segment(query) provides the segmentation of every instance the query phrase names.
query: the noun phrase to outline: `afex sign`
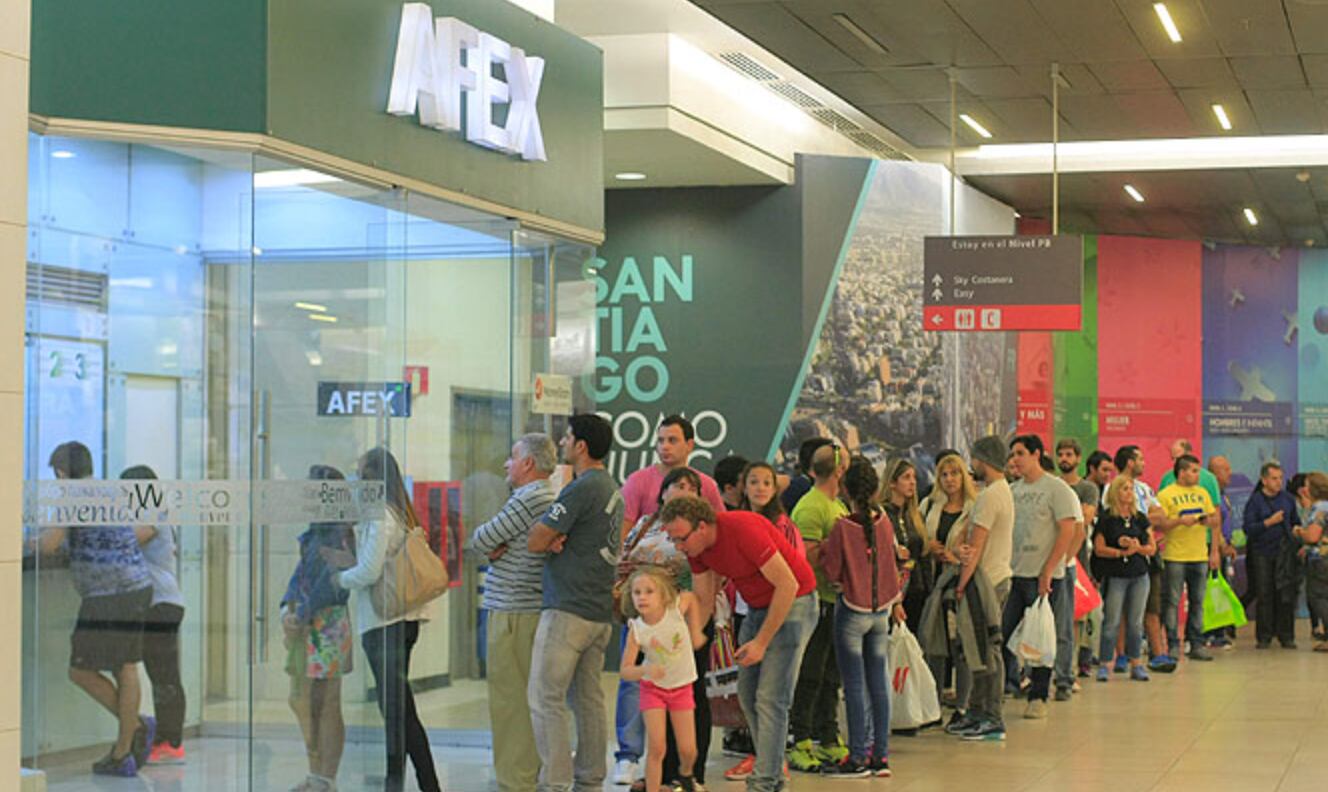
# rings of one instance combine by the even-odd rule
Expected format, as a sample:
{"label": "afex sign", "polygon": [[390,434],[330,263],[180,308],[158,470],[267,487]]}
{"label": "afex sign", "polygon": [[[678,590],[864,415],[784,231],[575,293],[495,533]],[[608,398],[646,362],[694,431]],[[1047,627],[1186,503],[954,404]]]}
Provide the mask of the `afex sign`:
{"label": "afex sign", "polygon": [[[421,125],[451,132],[462,131],[462,106],[465,101],[465,136],[470,142],[534,161],[547,160],[536,104],[546,65],[542,58],[527,56],[523,50],[452,17],[434,19],[429,4],[416,2],[403,5],[387,112],[396,115],[414,115],[418,112]],[[507,117],[501,125],[495,121],[494,105],[507,105]],[[502,66],[504,78],[494,76],[494,65]]]}

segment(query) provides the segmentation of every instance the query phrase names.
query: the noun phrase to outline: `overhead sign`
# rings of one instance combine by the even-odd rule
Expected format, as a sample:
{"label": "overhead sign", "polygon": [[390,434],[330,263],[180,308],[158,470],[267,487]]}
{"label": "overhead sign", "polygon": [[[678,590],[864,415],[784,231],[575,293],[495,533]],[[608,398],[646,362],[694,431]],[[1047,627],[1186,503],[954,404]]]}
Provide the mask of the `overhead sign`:
{"label": "overhead sign", "polygon": [[934,331],[1076,331],[1081,328],[1083,263],[1082,238],[1077,236],[975,236],[967,237],[926,237],[924,252],[924,329]]}
{"label": "overhead sign", "polygon": [[[543,58],[527,56],[523,50],[451,16],[434,19],[429,4],[416,2],[403,5],[387,112],[396,115],[419,115],[421,125],[448,132],[463,130],[463,99],[465,109],[464,130],[467,141],[533,161],[547,161],[537,106],[545,65]],[[505,106],[506,116],[501,124],[496,120],[495,106]],[[495,75],[494,66],[502,67],[503,78]]]}
{"label": "overhead sign", "polygon": [[545,373],[535,375],[533,386],[532,412],[538,414],[561,415],[571,415],[573,411],[573,398],[572,377]]}
{"label": "overhead sign", "polygon": [[409,418],[411,413],[411,385],[406,382],[319,382],[317,393],[317,415],[321,417],[380,417]]}

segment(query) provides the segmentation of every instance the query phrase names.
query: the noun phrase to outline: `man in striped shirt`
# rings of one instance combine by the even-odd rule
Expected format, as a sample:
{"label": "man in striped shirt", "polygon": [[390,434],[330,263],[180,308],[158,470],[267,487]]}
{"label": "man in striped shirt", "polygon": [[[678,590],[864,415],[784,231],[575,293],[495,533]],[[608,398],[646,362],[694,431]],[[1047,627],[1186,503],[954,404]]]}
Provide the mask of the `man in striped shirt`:
{"label": "man in striped shirt", "polygon": [[469,546],[490,559],[482,605],[487,611],[487,673],[495,771],[500,792],[527,792],[536,786],[540,766],[526,694],[537,627],[541,616],[543,555],[527,550],[528,532],[556,500],[549,478],[557,463],[557,450],[549,435],[536,433],[522,436],[514,444],[504,469],[514,492],[495,516],[474,530]]}

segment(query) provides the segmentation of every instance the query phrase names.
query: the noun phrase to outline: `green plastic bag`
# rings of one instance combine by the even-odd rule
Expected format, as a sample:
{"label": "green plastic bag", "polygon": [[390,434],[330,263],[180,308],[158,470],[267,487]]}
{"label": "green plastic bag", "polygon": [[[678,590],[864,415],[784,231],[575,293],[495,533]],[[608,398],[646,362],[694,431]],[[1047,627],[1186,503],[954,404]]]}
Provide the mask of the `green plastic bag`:
{"label": "green plastic bag", "polygon": [[1234,530],[1233,529],[1231,542],[1232,546],[1238,549],[1246,548],[1247,544],[1247,536],[1245,532],[1242,528],[1238,528]]}
{"label": "green plastic bag", "polygon": [[1243,605],[1226,580],[1218,572],[1214,571],[1210,573],[1205,595],[1202,628],[1206,631],[1227,627],[1241,627],[1247,623]]}

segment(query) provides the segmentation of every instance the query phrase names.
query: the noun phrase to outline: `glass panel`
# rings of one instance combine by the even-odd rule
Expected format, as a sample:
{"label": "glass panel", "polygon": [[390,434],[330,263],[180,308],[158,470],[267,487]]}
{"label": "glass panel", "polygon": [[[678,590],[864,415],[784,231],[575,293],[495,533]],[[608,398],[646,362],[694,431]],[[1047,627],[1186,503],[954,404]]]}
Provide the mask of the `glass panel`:
{"label": "glass panel", "polygon": [[[189,761],[141,771],[154,789],[287,789],[313,774],[335,776],[340,790],[381,789],[405,720],[382,716],[377,693],[404,688],[379,681],[408,678],[444,789],[488,788],[490,774],[482,561],[462,553],[470,529],[495,514],[509,495],[503,464],[517,435],[529,431],[563,432],[563,419],[531,410],[535,375],[570,376],[575,410],[594,409],[580,378],[593,372],[595,317],[588,248],[516,229],[512,222],[400,191],[380,191],[249,154],[32,136],[32,224],[28,265],[25,511],[23,762],[46,772],[49,790],[87,789],[92,762],[119,752],[117,719],[93,698],[137,678],[142,696],[130,710],[154,714],[168,745],[183,744]],[[367,599],[368,585],[392,563],[371,549],[398,524],[418,523],[450,571],[451,590],[428,606],[428,620],[384,627]],[[178,662],[140,664],[127,627],[146,608],[143,654],[178,645]],[[183,606],[177,640],[166,617],[180,612],[131,599],[154,578],[179,595],[140,594]],[[53,451],[57,467],[85,481],[54,489]],[[344,562],[348,597],[328,578]],[[151,484],[120,480],[146,475],[145,466],[160,480]],[[136,719],[125,717],[125,738],[133,743]]]}
{"label": "glass panel", "polygon": [[[85,788],[92,763],[126,748],[143,750],[132,716],[120,723],[104,705],[125,701],[129,710],[156,714],[158,737],[169,746],[195,734],[218,743],[196,766],[153,769],[158,784],[180,788],[245,789],[249,762],[247,698],[232,693],[247,688],[248,569],[233,559],[247,547],[247,518],[240,510],[195,508],[202,492],[223,505],[249,473],[247,329],[234,349],[224,328],[248,328],[251,311],[247,284],[250,278],[251,157],[242,154],[32,136],[30,186],[31,228],[27,270],[25,479],[31,496],[26,504],[23,621],[23,763],[47,772],[48,789]],[[99,482],[113,481],[111,502],[125,505],[121,478],[157,477],[160,483],[135,482],[144,503],[176,504],[190,493],[189,519],[149,526],[148,509],[114,511],[115,520],[68,508],[77,491],[46,491],[58,471],[106,494]],[[148,628],[140,634],[124,626],[140,621]]]}

